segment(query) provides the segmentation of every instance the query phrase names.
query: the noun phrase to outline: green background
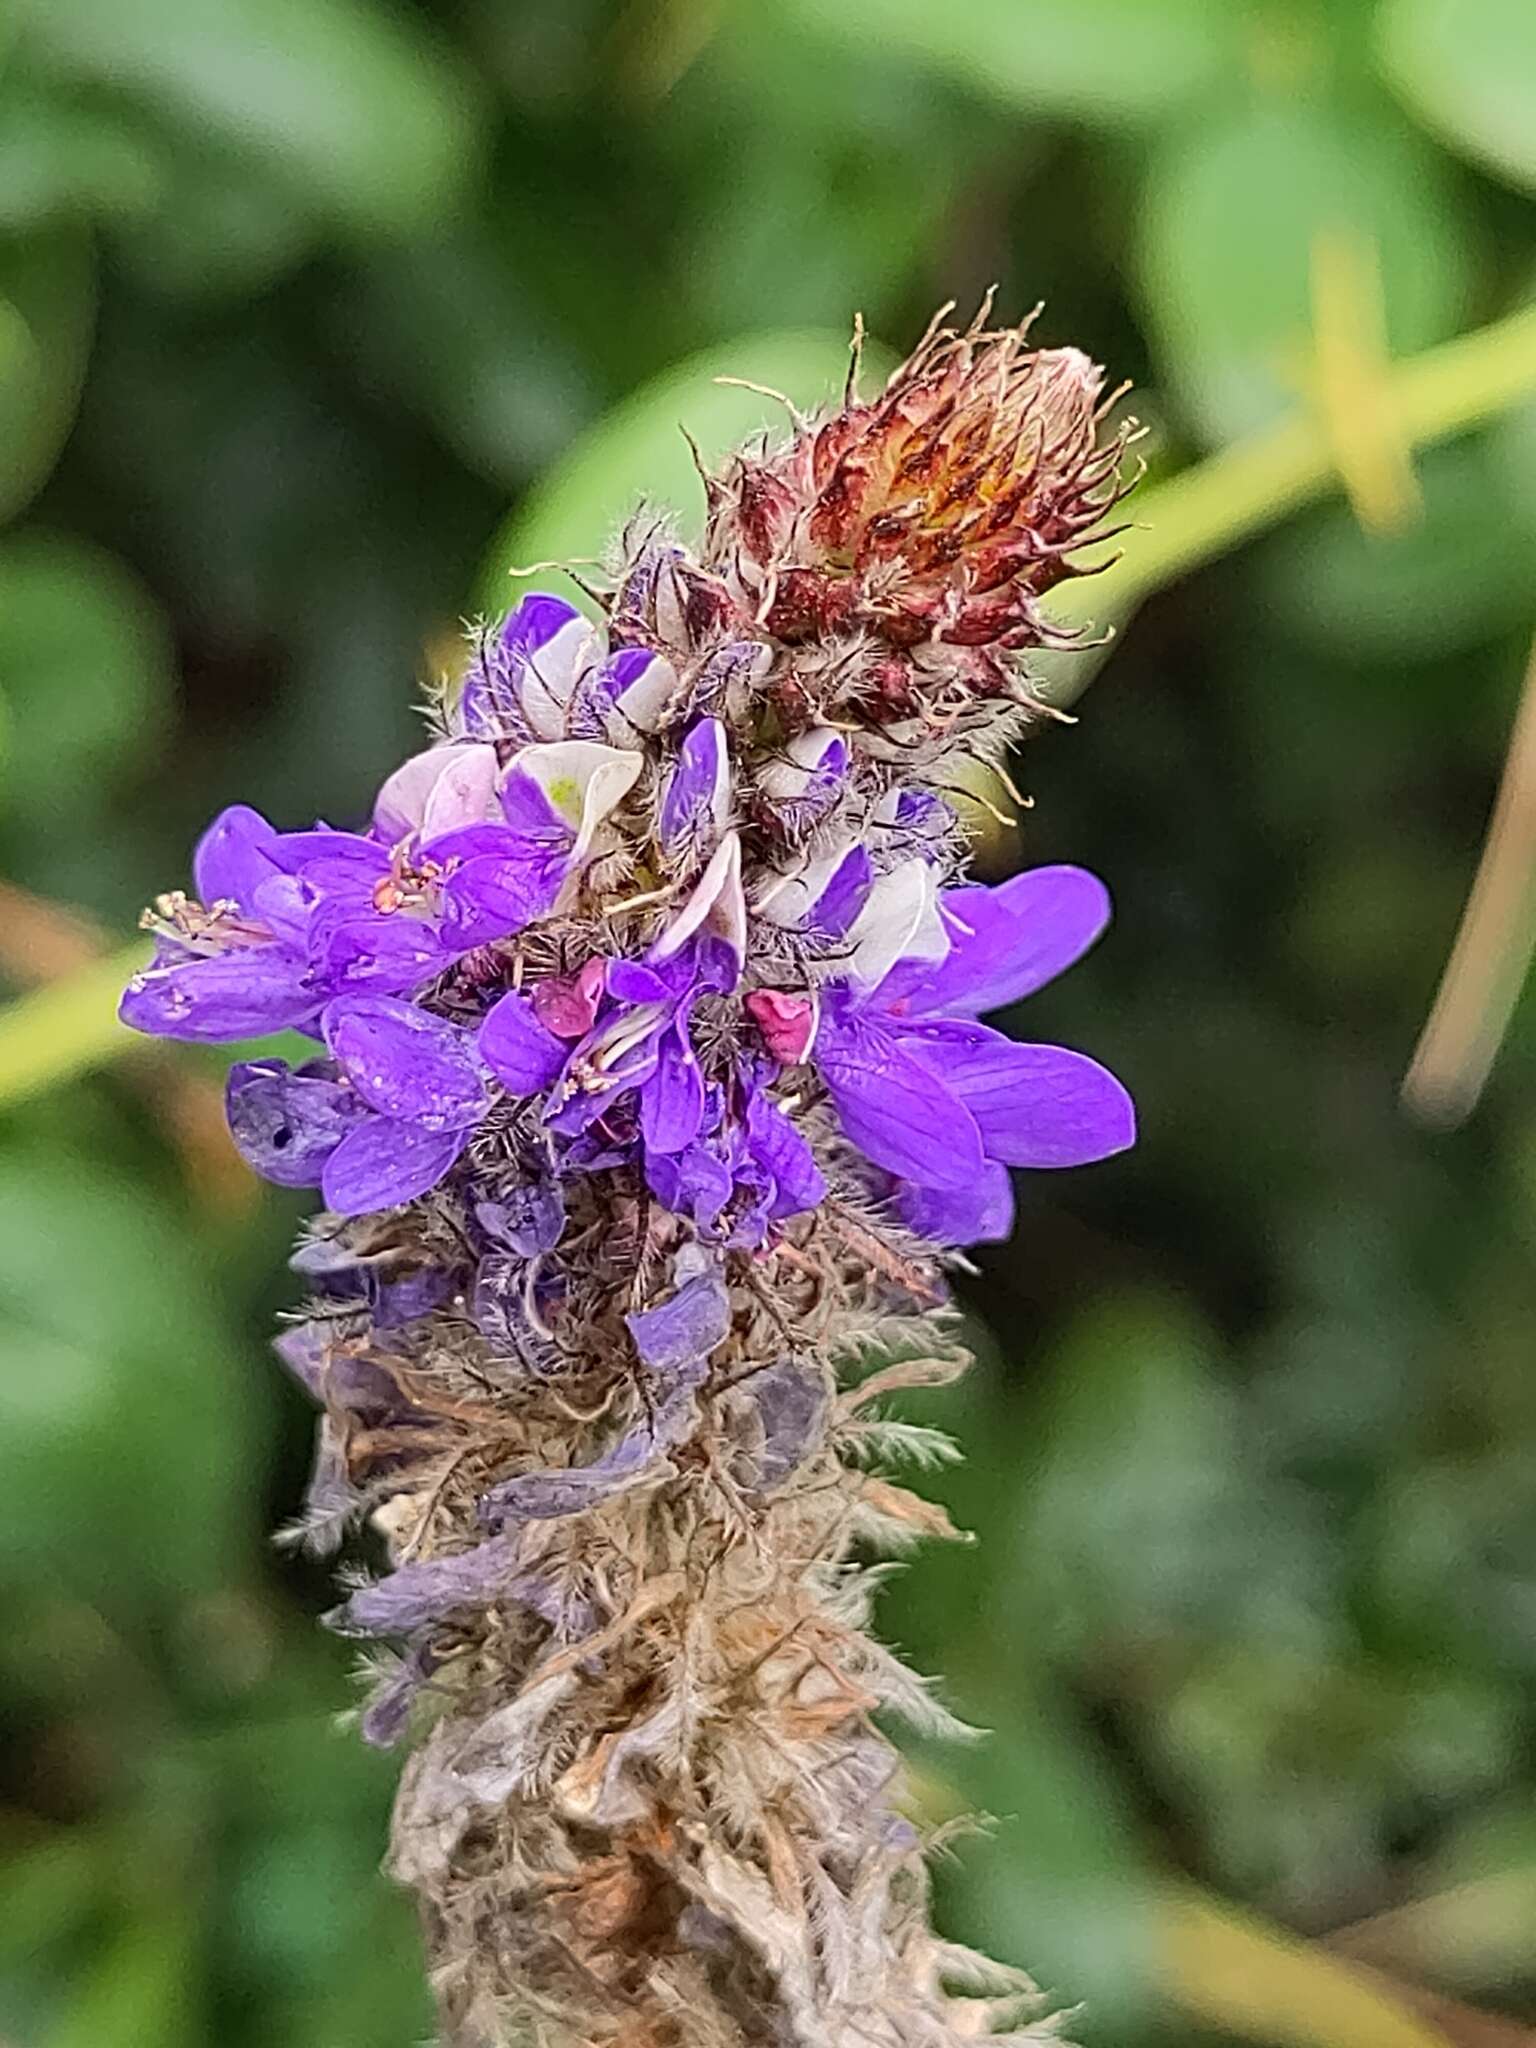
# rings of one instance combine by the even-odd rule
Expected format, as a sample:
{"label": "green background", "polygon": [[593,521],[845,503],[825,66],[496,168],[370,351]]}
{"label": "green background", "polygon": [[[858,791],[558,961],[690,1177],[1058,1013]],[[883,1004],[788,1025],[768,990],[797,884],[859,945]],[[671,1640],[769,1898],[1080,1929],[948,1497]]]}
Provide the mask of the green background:
{"label": "green background", "polygon": [[348,1650],[316,1629],[326,1576],[267,1541],[301,1494],[310,1419],[264,1353],[301,1204],[250,1183],[219,1137],[216,1058],[115,1040],[95,949],[120,947],[219,804],[348,822],[411,740],[418,688],[517,562],[596,552],[640,485],[690,508],[682,419],[715,448],[764,417],[762,401],[709,383],[725,370],[815,399],[835,388],[854,310],[888,351],[911,343],[937,301],[982,293],[1136,380],[1154,476],[1126,563],[1153,592],[1078,710],[1015,765],[1036,807],[981,850],[990,868],[1079,859],[1111,881],[1118,921],[1092,959],[1012,1021],[1104,1056],[1137,1094],[1144,1135],[1130,1158],[1025,1187],[1018,1233],[966,1283],[982,1364],[914,1411],[962,1439],[969,1461],[931,1481],[980,1543],[917,1560],[887,1596],[884,1626],[990,1739],[917,1757],[925,1808],[999,1817],[939,1868],[946,1927],[1035,1969],[1092,2044],[1472,2042],[1466,2006],[1536,2018],[1536,1035],[1522,1010],[1477,1113],[1449,1134],[1415,1125],[1396,1097],[1468,888],[1536,623],[1536,401],[1511,404],[1417,458],[1422,515],[1375,536],[1329,493],[1179,578],[1171,477],[1314,400],[1314,257],[1329,235],[1374,254],[1389,349],[1412,355],[1511,312],[1536,293],[1536,9],[1523,0],[626,0],[11,0],[0,4],[0,979],[53,997],[0,1019],[0,2032],[9,2048],[407,2048],[427,2030],[410,1914],[376,1874],[393,1770],[335,1722],[351,1697]]}

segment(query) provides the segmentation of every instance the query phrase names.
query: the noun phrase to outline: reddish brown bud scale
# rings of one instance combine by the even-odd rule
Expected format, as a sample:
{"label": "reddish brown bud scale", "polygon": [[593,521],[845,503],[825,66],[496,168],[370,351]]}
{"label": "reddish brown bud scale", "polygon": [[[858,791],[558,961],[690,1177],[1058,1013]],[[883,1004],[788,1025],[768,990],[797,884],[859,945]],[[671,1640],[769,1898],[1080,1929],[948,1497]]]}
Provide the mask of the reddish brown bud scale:
{"label": "reddish brown bud scale", "polygon": [[711,514],[706,559],[741,596],[735,631],[765,632],[783,647],[823,651],[844,636],[853,654],[831,691],[819,680],[805,682],[808,716],[888,724],[922,719],[924,705],[945,698],[944,727],[953,717],[953,694],[990,699],[1019,694],[1019,657],[1037,646],[1071,644],[1073,637],[1043,620],[1036,601],[1066,578],[1084,572],[1075,555],[1106,535],[1105,519],[1129,486],[1124,457],[1134,421],[1102,437],[1104,373],[1078,349],[1030,350],[1027,326],[990,330],[984,310],[966,331],[935,326],[877,396],[863,402],[850,393],[835,414],[798,425],[786,444],[739,455],[710,486]]}

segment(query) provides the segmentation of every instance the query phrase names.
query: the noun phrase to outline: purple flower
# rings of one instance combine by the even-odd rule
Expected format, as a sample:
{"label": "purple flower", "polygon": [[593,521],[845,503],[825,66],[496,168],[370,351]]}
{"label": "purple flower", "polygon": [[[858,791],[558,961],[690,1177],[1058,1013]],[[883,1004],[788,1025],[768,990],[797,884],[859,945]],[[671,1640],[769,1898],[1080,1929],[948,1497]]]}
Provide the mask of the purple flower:
{"label": "purple flower", "polygon": [[866,994],[845,982],[827,986],[812,1054],[846,1135],[870,1161],[900,1181],[909,1222],[940,1241],[965,1243],[1006,1236],[1013,1217],[1006,1167],[1057,1168],[1091,1163],[1131,1145],[1135,1134],[1134,1107],[1120,1083],[1095,1061],[1062,1047],[1018,1043],[974,1020],[979,1012],[1022,999],[1073,963],[1098,937],[1110,915],[1107,894],[1096,878],[1074,867],[1046,867],[1025,872],[994,889],[971,887],[945,893],[941,904],[953,937],[941,962],[901,960]]}
{"label": "purple flower", "polygon": [[803,838],[836,804],[852,758],[846,737],[832,729],[817,726],[794,736],[758,773],[756,791],[764,812],[788,838]]}
{"label": "purple flower", "polygon": [[369,995],[338,999],[326,1007],[320,1022],[332,1062],[292,1071],[280,1059],[237,1064],[228,1076],[227,1111],[236,1144],[255,1170],[285,1186],[320,1186],[329,1207],[346,1216],[403,1204],[435,1185],[455,1163],[488,1103],[470,1035],[459,1027],[399,998]]}
{"label": "purple flower", "polygon": [[725,728],[717,718],[699,719],[683,740],[676,765],[667,785],[660,810],[659,825],[662,847],[670,854],[716,835],[724,828],[730,800],[730,764]]}
{"label": "purple flower", "polygon": [[293,1028],[311,1030],[326,1001],[351,990],[407,996],[427,987],[466,951],[515,933],[567,903],[614,807],[622,801],[641,771],[639,755],[589,740],[530,745],[502,772],[493,747],[474,743],[434,748],[404,764],[381,788],[368,834],[321,827],[282,835],[247,806],[232,808],[215,821],[198,849],[194,868],[202,905],[168,898],[154,963],[131,981],[119,1011],[126,1023],[158,1035],[218,1042]]}
{"label": "purple flower", "polygon": [[510,738],[515,741],[607,740],[621,747],[636,747],[658,726],[677,687],[677,673],[663,655],[645,646],[624,646],[605,653],[598,632],[578,610],[560,598],[532,592],[481,645],[455,709],[459,732],[474,739]]}

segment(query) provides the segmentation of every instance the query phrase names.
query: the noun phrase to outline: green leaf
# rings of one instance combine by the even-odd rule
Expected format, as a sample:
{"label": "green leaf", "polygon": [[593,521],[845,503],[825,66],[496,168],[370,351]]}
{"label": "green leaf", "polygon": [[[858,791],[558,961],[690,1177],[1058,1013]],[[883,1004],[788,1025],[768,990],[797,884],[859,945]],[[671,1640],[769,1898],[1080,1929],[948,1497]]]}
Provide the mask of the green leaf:
{"label": "green leaf", "polygon": [[94,266],[88,241],[76,232],[62,230],[19,243],[0,239],[0,474],[0,522],[11,518],[28,502],[50,473],[73,423],[90,348],[95,312]]}
{"label": "green leaf", "polygon": [[1431,150],[1388,124],[1321,105],[1287,104],[1223,111],[1169,137],[1149,167],[1135,253],[1138,289],[1160,363],[1201,433],[1216,443],[1256,430],[1287,410],[1309,386],[1313,365],[1311,267],[1320,237],[1340,234],[1378,258],[1387,340],[1393,355],[1418,350],[1456,331],[1469,293],[1470,238],[1447,175]]}
{"label": "green leaf", "polygon": [[[1424,497],[1422,514],[1400,533],[1367,534],[1346,505],[1337,504],[1308,513],[1270,541],[1255,564],[1255,578],[1266,613],[1319,653],[1388,664],[1395,670],[1488,641],[1529,621],[1530,595],[1524,574],[1536,535],[1536,521],[1518,502],[1480,440],[1429,451],[1417,464]],[[1465,675],[1447,670],[1444,681],[1459,703],[1465,698]]]}
{"label": "green leaf", "polygon": [[[848,336],[832,330],[804,330],[750,335],[690,357],[638,389],[585,433],[527,497],[495,541],[479,600],[486,611],[505,611],[521,587],[507,578],[510,565],[597,558],[638,503],[671,509],[690,533],[702,526],[705,497],[683,429],[710,461],[765,427],[777,430],[786,423],[783,407],[757,392],[721,385],[715,380],[729,376],[772,388],[802,407],[816,406],[840,393],[848,362]],[[864,357],[863,388],[872,389],[889,370],[894,359],[873,343]],[[537,586],[580,597],[579,591],[558,573],[539,572]]]}
{"label": "green leaf", "polygon": [[1212,0],[1038,0],[1027,8],[1012,0],[965,0],[965,4],[941,7],[928,0],[794,0],[794,10],[807,25],[869,47],[903,50],[937,72],[1011,107],[1108,124],[1157,118],[1212,84],[1228,55],[1233,11]]}
{"label": "green leaf", "polygon": [[26,17],[27,43],[48,67],[89,85],[124,92],[170,121],[266,160],[320,213],[353,230],[394,232],[424,226],[453,202],[469,168],[478,122],[472,84],[409,13],[362,0],[111,0],[45,0]]}
{"label": "green leaf", "polygon": [[1536,191],[1536,8],[1527,0],[1387,0],[1378,15],[1378,52],[1383,73],[1416,115],[1442,140],[1498,176],[1528,191]]}
{"label": "green leaf", "polygon": [[8,819],[44,829],[67,815],[76,830],[114,783],[161,741],[168,710],[172,662],[168,631],[150,596],[121,562],[84,542],[28,533],[0,542],[0,674],[5,680],[8,738],[3,810]]}
{"label": "green leaf", "polygon": [[150,1188],[118,1182],[67,1150],[13,1148],[0,1175],[0,1316],[9,1331],[7,1371],[0,1377],[0,1576],[43,1572],[84,1590],[105,1610],[119,1612],[225,1584],[253,1534],[260,1475],[254,1455],[250,1365],[232,1354],[221,1314],[183,1216],[161,1205]]}
{"label": "green leaf", "polygon": [[62,2018],[44,2038],[43,2048],[158,2048],[193,2048],[207,2037],[203,2026],[201,1972],[194,1916],[178,1902],[167,1902],[146,1912],[101,1949],[75,1983]]}
{"label": "green leaf", "polygon": [[94,108],[88,113],[7,78],[0,94],[0,232],[20,233],[100,215],[113,219],[142,213],[159,195],[162,175],[155,151],[126,124]]}

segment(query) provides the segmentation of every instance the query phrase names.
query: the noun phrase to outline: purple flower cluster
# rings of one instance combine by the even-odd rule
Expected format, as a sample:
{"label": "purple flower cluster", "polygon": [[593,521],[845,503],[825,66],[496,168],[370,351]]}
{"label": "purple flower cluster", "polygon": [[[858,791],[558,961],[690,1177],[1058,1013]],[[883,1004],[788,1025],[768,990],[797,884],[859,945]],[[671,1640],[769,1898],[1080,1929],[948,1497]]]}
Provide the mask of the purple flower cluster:
{"label": "purple flower cluster", "polygon": [[312,1060],[242,1060],[228,1077],[228,1121],[244,1157],[275,1183],[319,1188],[332,1211],[354,1216],[413,1202],[485,1154],[497,1184],[549,1185],[612,1169],[631,1172],[705,1243],[754,1248],[828,1197],[829,1176],[851,1171],[924,1239],[953,1246],[1006,1236],[1013,1215],[1008,1168],[1081,1165],[1131,1143],[1134,1112],[1119,1082],[1080,1052],[1016,1042],[976,1020],[1031,993],[1081,955],[1108,920],[1106,891],[1081,869],[1040,867],[995,888],[943,886],[955,838],[952,814],[929,790],[907,789],[830,727],[774,736],[743,679],[771,653],[733,645],[734,682],[637,640],[619,647],[562,600],[533,595],[485,639],[439,741],[387,778],[365,831],[280,831],[246,806],[223,812],[196,849],[196,901],[172,895],[156,906],[157,955],[123,996],[124,1021],[164,1037],[235,1041],[289,1028],[317,1041]]}

